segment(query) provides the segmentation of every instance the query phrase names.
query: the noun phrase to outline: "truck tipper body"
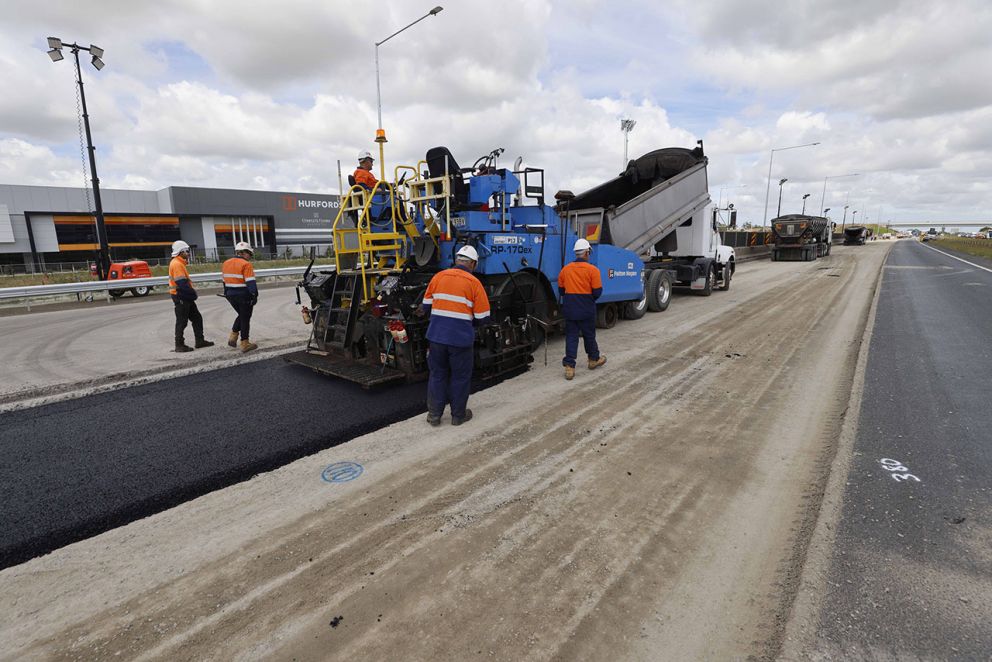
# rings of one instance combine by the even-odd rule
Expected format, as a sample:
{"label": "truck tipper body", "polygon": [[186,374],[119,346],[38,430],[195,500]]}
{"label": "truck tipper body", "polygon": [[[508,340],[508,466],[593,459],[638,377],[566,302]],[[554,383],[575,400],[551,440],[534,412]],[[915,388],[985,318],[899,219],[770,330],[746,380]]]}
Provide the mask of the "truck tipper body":
{"label": "truck tipper body", "polygon": [[668,148],[653,151],[631,162],[625,172],[616,178],[559,204],[580,236],[621,247],[636,253],[644,264],[646,303],[650,311],[667,309],[672,285],[686,286],[706,296],[716,289],[728,289],[736,265],[734,249],[721,244],[715,217],[706,211],[711,202],[708,189],[707,160],[700,144],[696,149]]}
{"label": "truck tipper body", "polygon": [[792,214],[772,219],[771,224],[774,241],[771,254],[772,261],[794,260],[809,261],[829,255],[832,243],[832,223],[827,217]]}

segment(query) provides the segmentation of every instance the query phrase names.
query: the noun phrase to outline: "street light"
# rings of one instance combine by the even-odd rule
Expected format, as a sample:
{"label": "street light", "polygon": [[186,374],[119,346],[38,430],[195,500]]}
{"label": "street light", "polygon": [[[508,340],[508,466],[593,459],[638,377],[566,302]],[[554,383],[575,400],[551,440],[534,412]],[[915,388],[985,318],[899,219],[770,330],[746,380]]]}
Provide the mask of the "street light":
{"label": "street light", "polygon": [[820,141],[806,144],[793,146],[782,148],[775,148],[771,150],[770,155],[769,166],[767,180],[766,192],[765,209],[763,219],[763,227],[767,222],[767,213],[770,188],[770,182],[773,158],[776,151],[782,151],[799,148],[819,145]]}
{"label": "street light", "polygon": [[801,214],[804,215],[805,213],[806,199],[811,196],[810,195],[809,193],[802,195],[802,201],[803,203],[802,210]]}
{"label": "street light", "polygon": [[824,178],[823,190],[821,196],[821,210],[825,202],[825,193],[828,179],[837,178],[843,178],[847,177],[860,176],[860,173],[851,173],[851,174],[832,176],[828,176]]}
{"label": "street light", "polygon": [[621,130],[624,135],[624,159],[622,169],[622,171],[625,170],[628,164],[628,140],[629,134],[636,124],[636,121],[629,119],[621,119]]}
{"label": "street light", "polygon": [[718,205],[718,209],[722,209],[722,193],[724,190],[740,188],[746,188],[748,185],[736,185],[734,186],[727,186],[719,188]]}
{"label": "street light", "polygon": [[421,21],[431,16],[435,16],[444,9],[440,6],[436,6],[426,14],[393,33],[384,39],[375,43],[375,56],[377,99],[378,125],[375,142],[379,143],[380,161],[380,179],[385,180],[384,157],[384,149],[383,144],[387,141],[382,121],[381,104],[381,94],[379,64],[379,46]]}
{"label": "street light", "polygon": [[823,210],[822,209],[821,215],[825,217],[826,217],[826,215],[831,209],[832,208],[827,208]]}
{"label": "street light", "polygon": [[847,211],[849,207],[849,205],[845,205],[843,209],[844,212],[843,216],[842,225],[842,233],[846,224],[846,219]]}
{"label": "street light", "polygon": [[781,217],[781,210],[782,190],[783,185],[788,181],[787,177],[780,180],[779,185],[780,188],[778,202],[778,208],[776,217]]}
{"label": "street light", "polygon": [[103,49],[92,44],[87,48],[74,43],[65,45],[60,38],[48,37],[48,44],[50,48],[48,55],[54,63],[63,59],[62,47],[70,48],[74,56],[84,125],[88,148],[95,209],[97,242],[99,246],[97,260],[98,275],[101,280],[107,279],[110,263],[109,246],[99,187],[99,179],[97,173],[95,157],[95,149],[92,139],[79,60],[79,51],[88,51],[92,57],[91,63],[99,71],[105,66],[102,57],[104,53]]}

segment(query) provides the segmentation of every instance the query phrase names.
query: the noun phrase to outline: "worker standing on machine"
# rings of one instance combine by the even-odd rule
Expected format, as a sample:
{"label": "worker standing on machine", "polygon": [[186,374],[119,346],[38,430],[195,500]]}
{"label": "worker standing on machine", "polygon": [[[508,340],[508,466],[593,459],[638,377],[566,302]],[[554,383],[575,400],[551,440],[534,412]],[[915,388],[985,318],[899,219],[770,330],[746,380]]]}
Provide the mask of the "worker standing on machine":
{"label": "worker standing on machine", "polygon": [[565,266],[561,271],[558,278],[559,290],[563,298],[562,312],[565,319],[566,341],[566,352],[563,361],[565,380],[574,379],[578,345],[578,337],[582,336],[590,370],[596,369],[606,363],[606,357],[600,355],[596,339],[596,323],[597,311],[595,302],[602,293],[602,281],[599,269],[588,262],[591,251],[591,245],[587,240],[579,238],[574,245],[575,261]]}
{"label": "worker standing on machine", "polygon": [[426,338],[430,343],[428,357],[429,378],[428,389],[428,423],[433,426],[439,426],[446,405],[450,404],[452,425],[460,425],[472,419],[472,412],[467,406],[473,368],[473,357],[475,336],[474,327],[490,317],[490,303],[481,282],[472,274],[478,262],[478,252],[467,244],[457,251],[455,267],[440,272],[433,276],[423,297],[423,310],[431,316]]}
{"label": "worker standing on machine", "polygon": [[190,247],[185,241],[177,240],[172,245],[172,259],[169,266],[169,286],[172,297],[176,319],[175,330],[175,352],[189,352],[195,349],[185,344],[184,335],[185,329],[188,323],[192,323],[195,339],[194,348],[202,348],[213,346],[213,342],[204,339],[203,320],[195,302],[198,296],[192,283],[187,267],[191,254]]}
{"label": "worker standing on machine", "polygon": [[353,175],[356,184],[360,185],[372,190],[376,187],[378,180],[372,173],[374,161],[372,154],[367,151],[361,151],[358,156],[359,164]]}
{"label": "worker standing on machine", "polygon": [[241,352],[248,352],[258,348],[257,344],[250,342],[250,322],[254,307],[258,299],[258,290],[253,268],[250,261],[253,257],[253,250],[248,242],[238,242],[235,247],[236,256],[225,261],[222,267],[222,273],[224,284],[224,296],[237,313],[227,344],[231,347],[237,347],[239,334],[241,339]]}

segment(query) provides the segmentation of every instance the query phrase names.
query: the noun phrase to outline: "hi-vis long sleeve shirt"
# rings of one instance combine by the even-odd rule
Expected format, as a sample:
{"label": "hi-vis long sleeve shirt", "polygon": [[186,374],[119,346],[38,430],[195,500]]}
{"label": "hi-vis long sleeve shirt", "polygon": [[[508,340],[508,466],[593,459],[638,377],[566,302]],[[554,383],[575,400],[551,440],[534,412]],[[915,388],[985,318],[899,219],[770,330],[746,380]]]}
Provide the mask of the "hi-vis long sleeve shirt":
{"label": "hi-vis long sleeve shirt", "polygon": [[222,267],[222,273],[224,284],[224,295],[228,296],[246,293],[253,297],[257,297],[258,293],[254,271],[250,262],[240,257],[234,257],[225,261]]}
{"label": "hi-vis long sleeve shirt", "polygon": [[424,310],[430,314],[430,322],[427,334],[428,341],[459,347],[471,347],[474,343],[474,326],[483,322],[490,317],[490,305],[487,294],[480,281],[465,268],[457,266],[438,273],[431,280],[423,298]]}
{"label": "hi-vis long sleeve shirt", "polygon": [[563,302],[562,313],[565,318],[571,320],[578,320],[596,318],[596,301],[602,294],[602,281],[599,268],[582,259],[578,259],[562,268],[558,278],[559,291],[563,294]]}

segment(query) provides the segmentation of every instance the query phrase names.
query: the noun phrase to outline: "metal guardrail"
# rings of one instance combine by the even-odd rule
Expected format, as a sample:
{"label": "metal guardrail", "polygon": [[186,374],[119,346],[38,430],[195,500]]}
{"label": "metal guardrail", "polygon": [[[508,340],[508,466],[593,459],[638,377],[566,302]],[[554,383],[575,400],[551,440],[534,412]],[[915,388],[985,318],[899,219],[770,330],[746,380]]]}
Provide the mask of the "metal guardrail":
{"label": "metal guardrail", "polygon": [[[169,279],[166,275],[158,277],[125,279],[102,281],[98,280],[59,284],[0,288],[0,300],[8,299],[31,298],[74,293],[130,289],[143,286],[152,287],[168,285]],[[307,267],[284,267],[282,268],[262,269],[255,271],[256,278],[302,275]],[[222,274],[218,272],[190,274],[195,283],[222,281]],[[314,265],[313,269],[334,269],[334,265]]]}

